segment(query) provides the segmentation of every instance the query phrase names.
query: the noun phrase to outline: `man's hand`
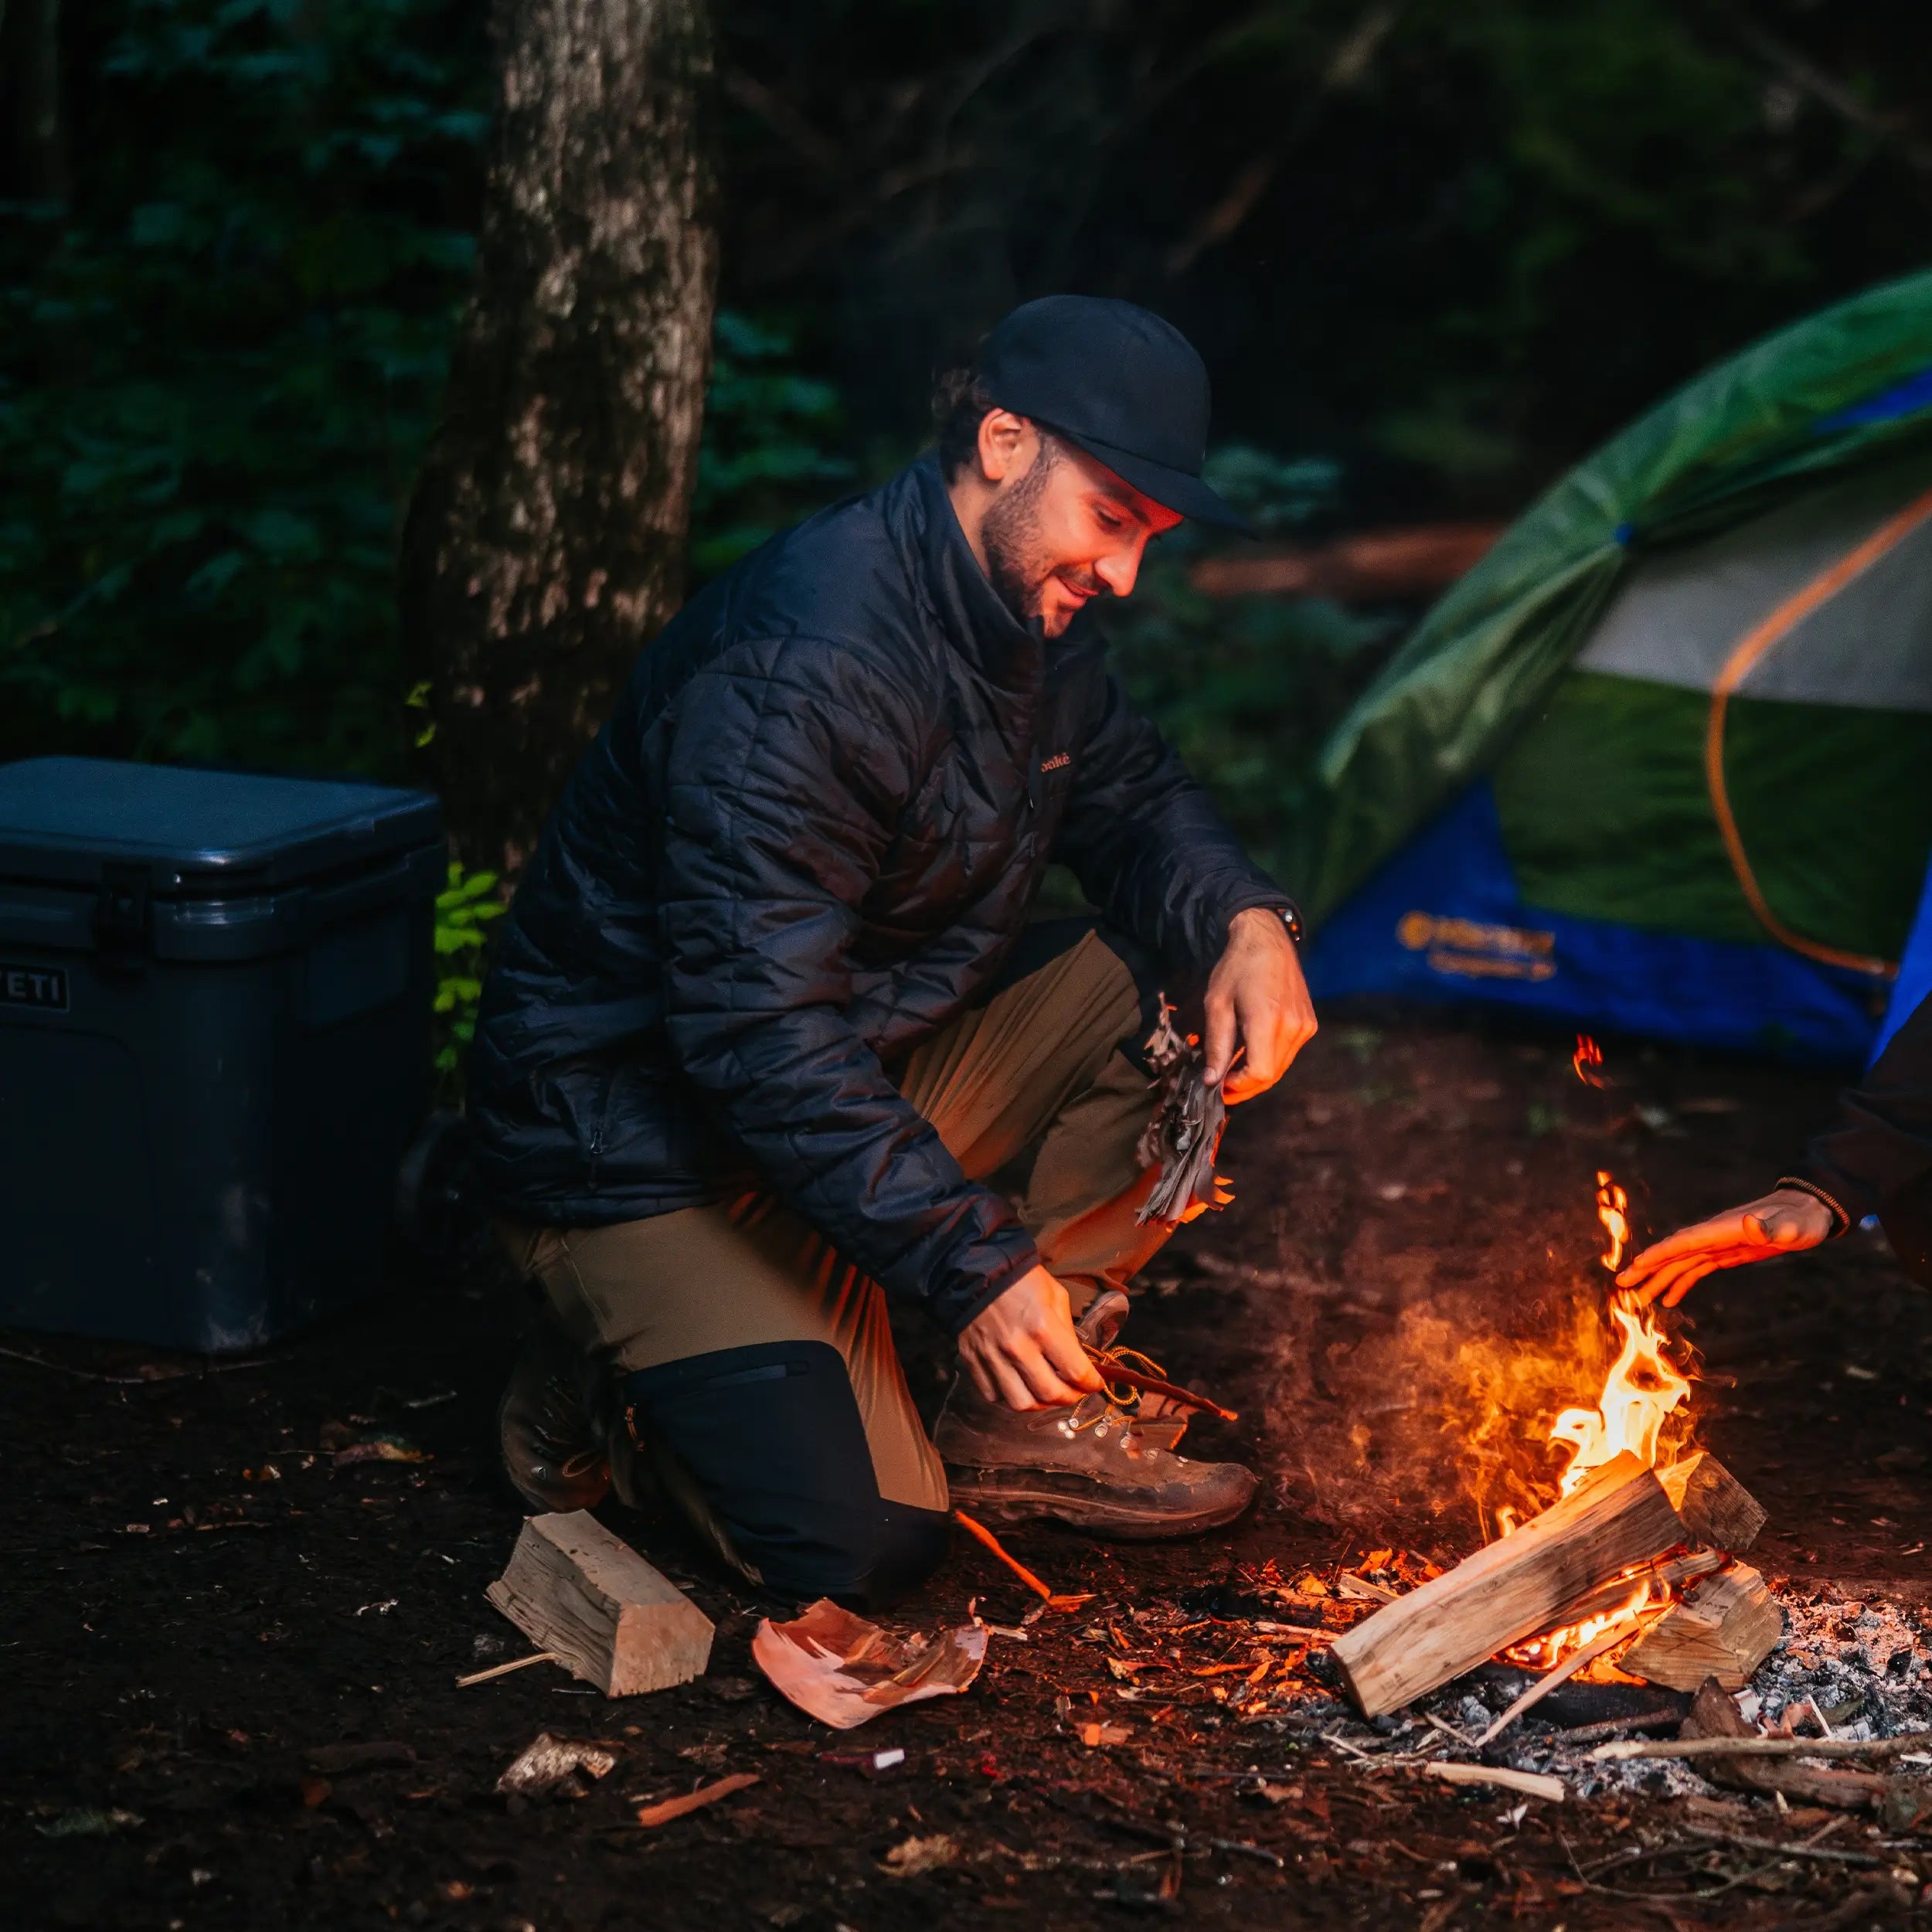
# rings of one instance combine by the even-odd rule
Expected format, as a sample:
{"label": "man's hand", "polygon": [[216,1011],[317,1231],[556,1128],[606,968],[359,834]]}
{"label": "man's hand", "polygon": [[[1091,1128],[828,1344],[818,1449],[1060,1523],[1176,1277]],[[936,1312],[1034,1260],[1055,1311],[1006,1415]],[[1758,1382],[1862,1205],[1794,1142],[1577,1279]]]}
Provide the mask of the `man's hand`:
{"label": "man's hand", "polygon": [[1618,1287],[1636,1289],[1638,1301],[1647,1305],[1661,1299],[1666,1308],[1678,1306],[1692,1286],[1712,1272],[1816,1247],[1830,1236],[1835,1221],[1831,1212],[1817,1197],[1801,1189],[1784,1189],[1673,1234],[1640,1253],[1616,1278]]}
{"label": "man's hand", "polygon": [[[1205,999],[1205,1077],[1210,1086],[1226,1080],[1223,1098],[1231,1105],[1271,1088],[1317,1030],[1317,1022],[1295,947],[1279,913],[1257,907],[1238,913],[1230,923],[1226,945],[1211,975]],[[1243,1050],[1240,1066],[1230,1074],[1238,1046]]]}
{"label": "man's hand", "polygon": [[1072,1323],[1070,1299],[1065,1288],[1044,1267],[1036,1266],[1003,1291],[961,1332],[957,1342],[960,1356],[983,1396],[1020,1411],[1072,1404],[1101,1386],[1100,1377],[1087,1355]]}

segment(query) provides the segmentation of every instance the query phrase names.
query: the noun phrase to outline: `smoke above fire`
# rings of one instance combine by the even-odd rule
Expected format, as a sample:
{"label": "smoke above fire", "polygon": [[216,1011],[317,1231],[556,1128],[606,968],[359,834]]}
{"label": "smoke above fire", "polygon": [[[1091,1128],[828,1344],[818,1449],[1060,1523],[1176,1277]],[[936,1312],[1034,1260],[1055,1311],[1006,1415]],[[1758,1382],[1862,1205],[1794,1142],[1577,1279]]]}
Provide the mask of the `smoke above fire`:
{"label": "smoke above fire", "polygon": [[[1589,1265],[1581,1253],[1522,1255],[1493,1246],[1481,1257],[1406,1251],[1386,1257],[1383,1270],[1400,1307],[1373,1310],[1311,1282],[1276,1350],[1277,1377],[1269,1420],[1284,1491],[1298,1507],[1349,1531],[1392,1533],[1402,1523],[1426,1542],[1425,1522],[1437,1524],[1438,1549],[1492,1539],[1574,1490],[1590,1471],[1628,1448],[1657,1468],[1668,1467],[1692,1447],[1695,1351],[1625,1297],[1607,1295],[1602,1273],[1620,1267],[1630,1240],[1628,1196],[1608,1170],[1594,1169],[1595,1205],[1605,1246]],[[1586,1086],[1604,1087],[1602,1053],[1594,1041],[1580,1036],[1573,1065]]]}

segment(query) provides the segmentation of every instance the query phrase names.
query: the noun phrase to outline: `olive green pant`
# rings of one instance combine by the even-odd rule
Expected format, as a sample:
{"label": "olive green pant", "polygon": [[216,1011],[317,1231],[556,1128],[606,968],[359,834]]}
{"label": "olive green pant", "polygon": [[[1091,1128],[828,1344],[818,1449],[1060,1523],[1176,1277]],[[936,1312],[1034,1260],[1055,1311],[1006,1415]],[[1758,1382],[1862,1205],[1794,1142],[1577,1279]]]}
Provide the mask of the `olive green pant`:
{"label": "olive green pant", "polygon": [[[1058,954],[947,1026],[913,1054],[898,1083],[969,1176],[1002,1185],[1079,1311],[1104,1287],[1123,1285],[1158,1250],[1169,1229],[1135,1219],[1154,1179],[1136,1152],[1155,1104],[1151,1080],[1126,1051],[1144,1031],[1142,996],[1128,964],[1097,933],[1089,930]],[[947,1509],[947,1479],[912,1401],[893,1341],[882,1290],[768,1193],[618,1224],[577,1230],[502,1226],[515,1261],[543,1290],[556,1317],[576,1342],[628,1374],[758,1344],[822,1342],[843,1358],[880,1498],[926,1512]]]}

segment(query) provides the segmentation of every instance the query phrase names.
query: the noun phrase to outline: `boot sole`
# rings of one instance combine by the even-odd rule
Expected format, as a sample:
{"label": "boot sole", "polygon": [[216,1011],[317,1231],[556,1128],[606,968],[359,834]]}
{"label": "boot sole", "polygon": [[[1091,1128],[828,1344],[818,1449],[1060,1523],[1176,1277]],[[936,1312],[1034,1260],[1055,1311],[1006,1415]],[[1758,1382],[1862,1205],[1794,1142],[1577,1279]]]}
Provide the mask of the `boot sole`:
{"label": "boot sole", "polygon": [[1029,1484],[1023,1474],[1016,1482],[1009,1474],[953,1465],[947,1471],[953,1502],[993,1522],[1010,1524],[1048,1520],[1112,1541],[1180,1539],[1202,1534],[1236,1520],[1250,1506],[1256,1489],[1210,1511],[1158,1513],[1149,1506],[1070,1495],[1050,1487],[1050,1478]]}

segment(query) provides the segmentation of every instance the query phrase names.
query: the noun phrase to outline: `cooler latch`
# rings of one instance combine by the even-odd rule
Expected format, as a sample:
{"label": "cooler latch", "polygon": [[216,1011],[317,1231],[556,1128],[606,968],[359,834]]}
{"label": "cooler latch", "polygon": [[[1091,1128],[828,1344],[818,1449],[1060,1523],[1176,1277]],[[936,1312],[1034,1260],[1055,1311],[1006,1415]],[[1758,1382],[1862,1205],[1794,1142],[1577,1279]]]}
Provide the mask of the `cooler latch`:
{"label": "cooler latch", "polygon": [[111,862],[103,868],[94,923],[95,942],[104,964],[131,968],[144,961],[150,949],[150,878],[145,865]]}

